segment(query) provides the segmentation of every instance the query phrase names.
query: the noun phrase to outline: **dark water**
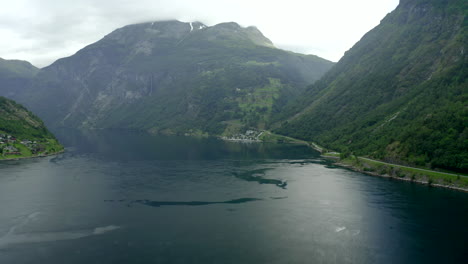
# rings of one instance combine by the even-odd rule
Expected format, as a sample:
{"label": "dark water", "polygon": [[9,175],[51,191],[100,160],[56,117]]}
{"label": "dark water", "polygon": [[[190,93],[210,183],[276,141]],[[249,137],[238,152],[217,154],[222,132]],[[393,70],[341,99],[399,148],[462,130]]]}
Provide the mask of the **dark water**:
{"label": "dark water", "polygon": [[103,132],[78,135],[67,132],[60,139],[68,145],[67,152],[56,157],[0,163],[0,263],[465,263],[468,259],[468,194],[368,176],[331,166],[321,159],[318,154],[304,146],[229,143],[211,139],[197,139],[181,137],[158,137],[132,133]]}

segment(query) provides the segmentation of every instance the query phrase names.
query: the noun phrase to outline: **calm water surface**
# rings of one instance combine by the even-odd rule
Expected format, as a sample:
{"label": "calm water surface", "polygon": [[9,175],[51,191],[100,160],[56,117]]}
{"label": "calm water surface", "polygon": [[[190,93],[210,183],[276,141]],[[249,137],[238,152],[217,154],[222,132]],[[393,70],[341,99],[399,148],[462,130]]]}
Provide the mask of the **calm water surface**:
{"label": "calm water surface", "polygon": [[110,132],[88,133],[83,135],[67,132],[60,137],[67,147],[67,152],[55,157],[0,163],[0,263],[466,263],[468,256],[468,194],[368,176],[331,166],[321,159],[316,152],[304,146],[290,145],[232,143],[211,139],[152,136],[135,133]]}

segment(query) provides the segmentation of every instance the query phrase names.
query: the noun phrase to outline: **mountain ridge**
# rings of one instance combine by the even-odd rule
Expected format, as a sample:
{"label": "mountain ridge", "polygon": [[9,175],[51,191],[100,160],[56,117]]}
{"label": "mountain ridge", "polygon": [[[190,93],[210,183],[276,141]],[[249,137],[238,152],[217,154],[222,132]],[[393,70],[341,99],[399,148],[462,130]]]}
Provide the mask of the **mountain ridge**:
{"label": "mountain ridge", "polygon": [[[138,129],[166,133],[205,133],[216,135],[243,130],[249,127],[265,128],[273,114],[279,111],[286,102],[327,71],[334,63],[312,55],[303,55],[278,49],[255,27],[244,28],[233,22],[223,23],[208,27],[199,22],[162,21],[129,25],[115,30],[96,42],[85,47],[72,56],[58,60],[38,73],[28,91],[12,97],[28,106],[52,126],[68,126],[72,127]],[[61,98],[56,102],[55,97]]]}
{"label": "mountain ridge", "polygon": [[[327,74],[308,89],[296,106],[289,107],[288,113],[283,115],[284,122],[277,132],[317,142],[330,148],[393,162],[415,165],[466,171],[468,167],[466,153],[463,149],[468,144],[463,140],[468,132],[463,129],[468,126],[465,116],[468,116],[463,106],[467,101],[466,80],[466,55],[463,48],[467,42],[467,4],[462,1],[421,1],[411,0],[403,2],[391,13],[382,20],[381,24],[366,34]],[[453,132],[447,133],[440,124],[445,124],[445,129]]]}
{"label": "mountain ridge", "polygon": [[36,76],[40,69],[35,67],[29,62],[21,60],[6,60],[0,57],[0,94],[9,97],[14,97],[14,95],[26,87],[30,85],[31,80]]}

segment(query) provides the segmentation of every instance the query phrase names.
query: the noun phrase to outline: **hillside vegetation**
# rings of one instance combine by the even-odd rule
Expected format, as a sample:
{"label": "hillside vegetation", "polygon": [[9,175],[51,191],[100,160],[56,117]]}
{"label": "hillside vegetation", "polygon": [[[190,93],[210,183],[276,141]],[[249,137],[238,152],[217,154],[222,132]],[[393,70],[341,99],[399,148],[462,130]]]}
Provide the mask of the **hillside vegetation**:
{"label": "hillside vegetation", "polygon": [[0,96],[0,159],[27,157],[50,154],[63,150],[63,148],[51,133],[47,130],[42,121],[22,106],[10,100]]}
{"label": "hillside vegetation", "polygon": [[116,30],[99,41],[84,48],[71,57],[61,59],[40,71],[29,88],[13,97],[17,101],[23,103],[40,116],[48,124],[54,127],[132,129],[171,134],[194,134],[227,135],[242,132],[249,128],[262,129],[270,124],[273,116],[277,115],[288,102],[305,90],[308,85],[318,79],[332,67],[333,63],[315,56],[298,54],[278,49],[255,27],[242,27],[235,23],[224,23],[208,27],[199,22],[187,23],[176,21],[161,21],[127,26]]}
{"label": "hillside vegetation", "polygon": [[368,156],[382,160],[396,163],[468,172],[468,70],[467,66],[468,20],[468,2],[460,0],[449,1],[431,0],[425,1],[407,0],[401,2],[399,6],[382,20],[381,24],[368,33],[319,81],[308,88],[304,95],[280,116],[284,120],[276,132],[311,141],[315,141],[328,148],[342,152]]}

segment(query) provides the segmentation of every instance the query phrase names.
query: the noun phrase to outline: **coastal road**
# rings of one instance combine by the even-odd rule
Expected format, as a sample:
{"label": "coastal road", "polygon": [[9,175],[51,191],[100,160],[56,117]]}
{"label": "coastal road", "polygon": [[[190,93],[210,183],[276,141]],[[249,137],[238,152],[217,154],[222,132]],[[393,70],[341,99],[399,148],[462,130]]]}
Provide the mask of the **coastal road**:
{"label": "coastal road", "polygon": [[367,158],[362,157],[358,157],[361,159],[366,160],[377,163],[381,164],[388,165],[396,167],[406,168],[410,169],[414,169],[427,172],[434,172],[447,175],[459,176],[464,177],[468,177],[468,176],[463,175],[459,174],[448,173],[444,172],[430,170],[417,168],[413,167],[405,166],[401,165],[397,165],[380,161],[375,160]]}

